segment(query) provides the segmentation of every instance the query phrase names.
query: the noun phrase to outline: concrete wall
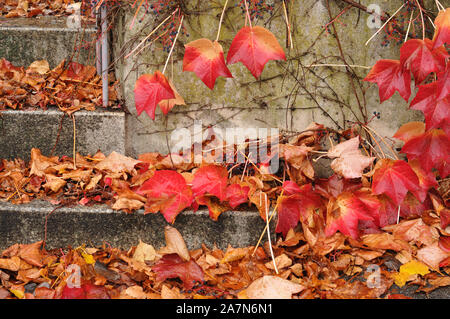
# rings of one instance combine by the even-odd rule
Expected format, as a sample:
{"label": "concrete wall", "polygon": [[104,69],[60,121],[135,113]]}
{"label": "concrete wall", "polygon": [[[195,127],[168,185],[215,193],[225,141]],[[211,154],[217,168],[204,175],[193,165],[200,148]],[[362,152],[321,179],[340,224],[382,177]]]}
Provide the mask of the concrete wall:
{"label": "concrete wall", "polygon": [[[383,135],[390,137],[405,122],[422,119],[420,112],[408,110],[405,101],[396,93],[393,98],[379,105],[378,87],[357,80],[364,78],[369,69],[353,67],[354,77],[349,77],[343,67],[307,67],[313,64],[343,64],[336,37],[324,30],[324,26],[331,20],[326,0],[289,1],[289,12],[293,33],[294,49],[286,48],[286,28],[280,2],[276,2],[273,18],[267,15],[255,24],[264,26],[274,33],[287,54],[287,62],[268,62],[259,80],[255,80],[248,70],[240,63],[228,66],[235,78],[229,79],[219,78],[213,91],[208,88],[191,72],[181,72],[185,43],[204,37],[215,40],[219,19],[224,1],[189,0],[185,2],[189,13],[185,19],[185,25],[190,37],[180,36],[173,54],[173,68],[169,65],[166,75],[170,76],[178,91],[186,101],[187,106],[176,106],[169,114],[166,128],[163,116],[158,109],[156,118],[153,122],[145,113],[137,117],[134,102],[133,90],[135,82],[140,75],[162,69],[167,56],[157,44],[146,49],[139,55],[117,61],[116,68],[117,76],[122,80],[124,96],[130,113],[127,117],[127,153],[134,156],[149,151],[167,153],[166,132],[176,128],[191,127],[195,120],[201,120],[204,125],[219,125],[223,127],[277,127],[281,129],[301,131],[313,121],[335,128],[349,127],[347,121],[364,120],[359,104],[370,119],[374,111],[381,112],[381,119],[375,119],[370,125]],[[343,13],[336,24],[341,47],[347,63],[362,66],[372,66],[379,58],[399,59],[399,45],[394,42],[382,47],[383,37],[382,32],[366,46],[366,42],[376,30],[367,26],[368,14],[352,7]],[[129,29],[135,10],[122,11],[115,22],[114,39],[114,59],[135,47],[164,17],[149,14],[143,17],[142,22]],[[239,1],[230,1],[223,25],[220,40],[226,56],[233,37],[244,24],[244,17],[240,8],[235,5]],[[399,0],[361,0],[361,4],[366,6],[374,2],[391,15],[404,2]],[[329,0],[332,19],[349,5],[339,0]],[[141,25],[148,25],[143,31]]]}

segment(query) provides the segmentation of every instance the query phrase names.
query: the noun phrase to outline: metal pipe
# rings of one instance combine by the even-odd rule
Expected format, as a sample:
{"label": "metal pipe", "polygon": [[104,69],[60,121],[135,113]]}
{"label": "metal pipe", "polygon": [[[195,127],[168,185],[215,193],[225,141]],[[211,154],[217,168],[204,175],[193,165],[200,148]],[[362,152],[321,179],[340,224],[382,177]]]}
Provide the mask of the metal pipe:
{"label": "metal pipe", "polygon": [[102,97],[103,103],[103,107],[107,107],[109,102],[108,81],[108,63],[109,65],[108,56],[108,50],[109,52],[108,43],[108,35],[107,28],[108,30],[107,15],[107,8],[105,2],[101,6],[101,15],[102,37],[102,43],[101,52],[102,62],[101,60],[102,68],[102,85],[103,93]]}

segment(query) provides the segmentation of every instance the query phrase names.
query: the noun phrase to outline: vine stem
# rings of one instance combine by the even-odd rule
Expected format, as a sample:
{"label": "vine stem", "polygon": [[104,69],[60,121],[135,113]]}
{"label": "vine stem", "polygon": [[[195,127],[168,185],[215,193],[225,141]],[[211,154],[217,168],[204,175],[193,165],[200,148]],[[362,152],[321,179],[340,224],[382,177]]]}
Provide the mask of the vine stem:
{"label": "vine stem", "polygon": [[287,10],[285,2],[285,0],[282,0],[284,14],[285,16],[285,20],[287,27],[288,31],[289,39],[290,48],[293,49],[293,42],[292,38],[291,27],[289,21]]}
{"label": "vine stem", "polygon": [[178,10],[178,8],[167,17],[155,28],[134,48],[130,53],[125,56],[125,60],[126,59],[131,55],[143,44],[162,26],[163,26],[165,22],[175,14]]}
{"label": "vine stem", "polygon": [[181,29],[184,17],[184,15],[182,15],[181,18],[178,30],[177,29],[177,33],[171,48],[167,59],[164,66],[162,73],[163,74],[164,74],[169,61],[173,51],[175,45]]}
{"label": "vine stem", "polygon": [[407,31],[406,32],[404,42],[406,42],[408,38],[409,33],[412,22],[413,15],[415,11],[416,10],[412,10],[410,18],[408,25]]}
{"label": "vine stem", "polygon": [[[269,218],[266,217],[266,220],[268,220],[268,222],[265,227],[261,234],[259,239],[253,251],[252,256],[254,256],[259,245],[263,238],[264,234],[268,228],[268,225],[277,211],[279,205],[279,201],[278,200]],[[283,196],[284,190],[285,189],[283,189],[279,197],[277,198],[281,198]]]}
{"label": "vine stem", "polygon": [[417,5],[420,12],[422,24],[422,29],[423,39],[425,39],[425,25],[423,16],[423,12],[422,12],[423,10],[419,2],[417,1],[419,0],[416,0]]}
{"label": "vine stem", "polygon": [[251,27],[252,29],[252,25],[251,18],[249,12],[248,5],[246,0],[244,0],[244,2],[246,10],[246,16],[249,22],[250,29]]}
{"label": "vine stem", "polygon": [[267,195],[268,194],[264,193],[265,197],[265,204],[266,210],[265,208],[266,219],[267,237],[268,235],[269,248],[272,259],[272,261],[276,274],[279,274],[279,272],[276,264],[272,246],[270,233],[269,224],[269,214],[268,216],[269,205]]}
{"label": "vine stem", "polygon": [[313,65],[309,65],[308,68],[311,67],[346,67],[359,68],[370,69],[373,67],[359,65],[343,64],[311,64]]}
{"label": "vine stem", "polygon": [[396,12],[390,17],[389,18],[367,41],[365,44],[367,46],[370,41],[385,27],[390,20],[394,18],[397,13],[407,4],[405,3],[399,8],[398,8]]}
{"label": "vine stem", "polygon": [[216,40],[215,39],[216,43],[219,39],[221,30],[221,28],[224,16],[228,2],[228,0],[226,0],[223,8],[219,23],[218,31],[217,33]]}
{"label": "vine stem", "polygon": [[76,164],[76,125],[75,118],[74,114],[72,114],[73,128],[73,167],[75,171],[77,169]]}

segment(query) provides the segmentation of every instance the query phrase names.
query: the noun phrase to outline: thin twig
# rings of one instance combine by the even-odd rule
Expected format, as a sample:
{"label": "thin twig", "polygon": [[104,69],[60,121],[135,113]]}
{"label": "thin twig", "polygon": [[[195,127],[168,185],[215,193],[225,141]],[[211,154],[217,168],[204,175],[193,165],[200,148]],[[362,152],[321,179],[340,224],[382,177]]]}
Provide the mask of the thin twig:
{"label": "thin twig", "polygon": [[416,10],[412,10],[410,19],[408,25],[407,31],[406,32],[404,42],[406,42],[408,38],[409,33],[412,22],[413,15],[415,11]]}
{"label": "thin twig", "polygon": [[265,209],[266,219],[266,224],[268,240],[269,244],[269,248],[272,259],[272,261],[276,274],[279,274],[279,272],[276,264],[272,246],[270,233],[269,222],[269,214],[268,216],[269,205],[267,195],[268,194],[264,193],[265,197],[265,203],[266,211]]}
{"label": "thin twig", "polygon": [[76,164],[76,127],[75,118],[74,114],[72,114],[73,128],[73,166],[75,171],[77,169]]}
{"label": "thin twig", "polygon": [[181,30],[182,25],[184,17],[184,15],[182,15],[181,18],[178,30],[175,38],[169,53],[168,57],[166,61],[163,69],[162,74],[164,74],[168,63],[170,59],[172,53],[178,37]]}
{"label": "thin twig", "polygon": [[370,69],[373,67],[366,66],[346,64],[313,64],[307,67],[354,67],[359,68]]}
{"label": "thin twig", "polygon": [[423,12],[422,12],[423,10],[421,6],[418,1],[419,0],[416,0],[416,2],[420,12],[422,24],[422,29],[423,39],[425,39],[425,25],[423,16]]}
{"label": "thin twig", "polygon": [[221,30],[221,28],[224,16],[228,2],[228,0],[226,0],[223,8],[219,23],[218,31],[217,33],[216,40],[215,39],[216,43],[219,39]]}
{"label": "thin twig", "polygon": [[293,49],[293,42],[292,38],[291,29],[288,16],[287,10],[285,2],[285,0],[282,1],[284,14],[285,16],[285,20],[287,27],[288,31],[290,48]]}

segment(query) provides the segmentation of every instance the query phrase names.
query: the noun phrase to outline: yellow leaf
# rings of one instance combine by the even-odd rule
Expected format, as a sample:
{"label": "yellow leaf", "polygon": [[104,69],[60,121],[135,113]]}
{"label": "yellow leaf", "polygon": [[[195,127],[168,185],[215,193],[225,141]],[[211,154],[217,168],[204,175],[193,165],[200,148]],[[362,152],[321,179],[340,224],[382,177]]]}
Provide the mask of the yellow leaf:
{"label": "yellow leaf", "polygon": [[16,289],[10,289],[10,292],[14,294],[17,298],[22,299],[24,298],[24,292],[20,290]]}
{"label": "yellow leaf", "polygon": [[93,256],[92,255],[87,253],[83,251],[81,252],[82,256],[87,264],[95,264],[95,260]]}
{"label": "yellow leaf", "polygon": [[429,268],[424,264],[420,262],[415,260],[411,260],[411,261],[401,266],[399,270],[399,273],[394,274],[393,276],[395,283],[398,287],[403,287],[410,278],[414,275],[424,275],[429,273]]}

